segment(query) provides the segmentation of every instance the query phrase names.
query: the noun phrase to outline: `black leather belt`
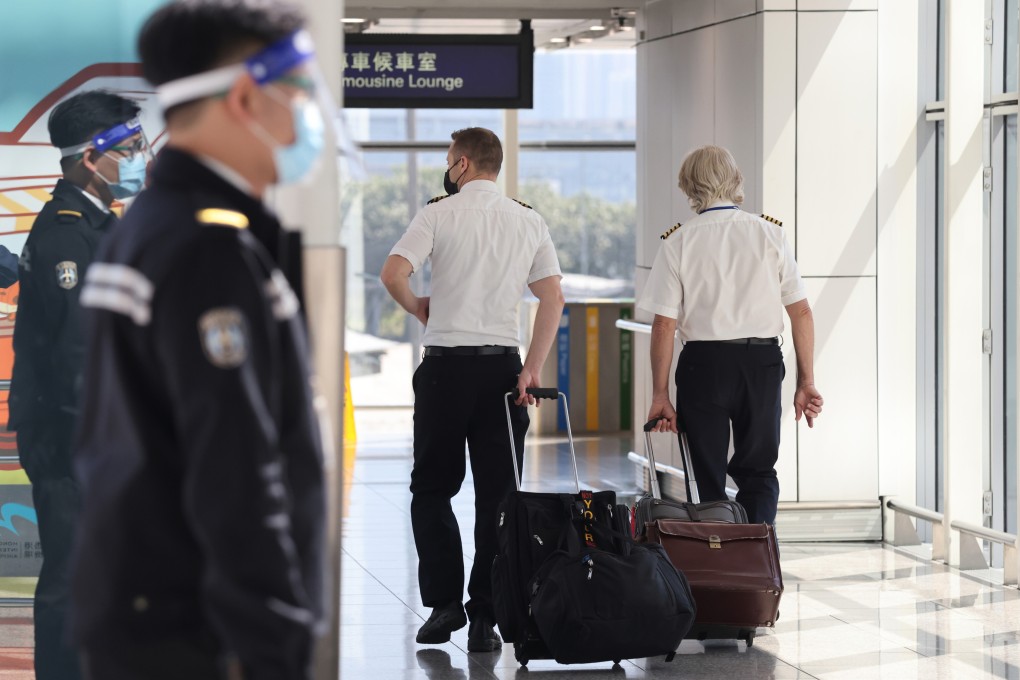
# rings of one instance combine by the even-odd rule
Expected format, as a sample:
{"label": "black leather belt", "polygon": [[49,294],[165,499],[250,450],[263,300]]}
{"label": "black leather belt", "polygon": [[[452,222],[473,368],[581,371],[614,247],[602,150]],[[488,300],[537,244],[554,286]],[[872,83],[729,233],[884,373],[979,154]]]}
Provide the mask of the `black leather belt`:
{"label": "black leather belt", "polygon": [[517,347],[490,345],[484,346],[460,346],[452,347],[430,346],[424,348],[424,356],[473,356],[496,355],[515,355],[519,354],[519,348]]}
{"label": "black leather belt", "polygon": [[727,344],[750,345],[778,345],[779,341],[777,337],[769,338],[744,338],[723,340],[701,341],[688,341],[688,344]]}

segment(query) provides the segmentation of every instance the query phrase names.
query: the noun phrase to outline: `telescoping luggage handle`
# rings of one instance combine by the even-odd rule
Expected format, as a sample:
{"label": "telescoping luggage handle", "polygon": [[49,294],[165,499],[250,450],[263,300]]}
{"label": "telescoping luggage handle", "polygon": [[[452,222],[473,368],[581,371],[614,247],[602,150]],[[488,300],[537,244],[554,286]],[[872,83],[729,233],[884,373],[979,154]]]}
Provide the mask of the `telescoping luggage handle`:
{"label": "telescoping luggage handle", "polygon": [[[576,489],[577,493],[581,492],[577,463],[569,417],[569,413],[566,395],[553,388],[526,388],[526,393],[538,399],[551,399],[555,400],[562,399],[572,464],[574,472]],[[510,413],[510,397],[516,397],[519,392],[515,391],[505,393],[504,400],[514,468],[516,488],[520,492],[522,476],[517,463],[516,449]]]}
{"label": "telescoping luggage handle", "polygon": [[[681,425],[679,434],[682,454],[682,461],[685,477],[685,485],[689,502],[696,504],[700,503],[700,496],[698,491],[686,432]],[[644,427],[646,442],[646,447],[650,468],[651,491],[653,498],[661,499],[661,496],[652,442],[650,435],[651,431],[658,423],[660,419],[654,419],[647,422]]]}

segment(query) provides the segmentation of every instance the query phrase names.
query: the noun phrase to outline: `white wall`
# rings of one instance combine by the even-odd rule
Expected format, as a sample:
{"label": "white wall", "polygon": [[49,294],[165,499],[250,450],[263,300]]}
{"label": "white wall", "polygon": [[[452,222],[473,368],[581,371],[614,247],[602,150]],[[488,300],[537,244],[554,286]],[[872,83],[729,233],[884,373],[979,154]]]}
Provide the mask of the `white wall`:
{"label": "white wall", "polygon": [[[782,501],[875,500],[880,492],[913,497],[915,455],[916,241],[916,132],[921,110],[917,93],[917,0],[893,2],[879,13],[876,0],[648,0],[642,14],[643,39],[638,45],[638,166],[639,178],[638,293],[653,261],[662,231],[692,216],[675,182],[681,158],[692,148],[709,142],[732,150],[746,177],[746,210],[764,212],[783,221],[806,280],[816,320],[816,382],[826,398],[825,412],[813,430],[792,421],[792,407],[784,410],[779,472]],[[786,340],[788,375],[783,403],[792,404],[795,371],[792,343]],[[638,354],[638,386],[647,381],[648,359]],[[646,413],[648,395],[638,393],[639,418]],[[883,404],[904,405],[879,417]]]}

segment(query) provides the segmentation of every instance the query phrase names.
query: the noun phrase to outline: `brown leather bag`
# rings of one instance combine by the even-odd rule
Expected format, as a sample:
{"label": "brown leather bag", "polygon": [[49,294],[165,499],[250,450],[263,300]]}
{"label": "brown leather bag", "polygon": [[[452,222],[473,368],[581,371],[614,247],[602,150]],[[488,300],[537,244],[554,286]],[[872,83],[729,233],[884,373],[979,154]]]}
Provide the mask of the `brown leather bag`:
{"label": "brown leather bag", "polygon": [[647,541],[663,544],[671,561],[687,578],[697,605],[696,625],[687,638],[733,637],[726,629],[739,629],[745,632],[738,637],[744,638],[750,632],[749,645],[756,627],[773,627],[777,619],[779,602],[784,589],[774,528],[767,524],[736,524],[660,519],[646,525]]}
{"label": "brown leather bag", "polygon": [[[695,623],[687,635],[687,639],[742,639],[751,647],[758,627],[773,627],[778,617],[778,607],[784,589],[775,532],[772,525],[697,520],[658,518],[646,523],[643,539],[663,545],[673,565],[687,576],[697,607]],[[681,427],[680,442],[689,503],[700,503],[686,434]],[[652,462],[653,496],[659,496]],[[657,420],[645,424],[646,434],[653,428]],[[647,445],[651,449],[650,437],[646,435]]]}

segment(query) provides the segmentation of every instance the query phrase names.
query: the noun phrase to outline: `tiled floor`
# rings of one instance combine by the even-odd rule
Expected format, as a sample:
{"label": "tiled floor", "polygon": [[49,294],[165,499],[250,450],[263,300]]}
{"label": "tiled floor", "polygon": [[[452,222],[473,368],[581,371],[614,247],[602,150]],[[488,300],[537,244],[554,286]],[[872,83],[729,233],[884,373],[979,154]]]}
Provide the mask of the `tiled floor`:
{"label": "tiled floor", "polygon": [[[508,644],[500,654],[467,654],[465,629],[455,632],[450,642],[437,646],[417,645],[413,636],[430,611],[420,604],[416,575],[416,557],[409,520],[409,439],[398,434],[362,441],[349,470],[344,524],[341,655],[343,680],[384,679],[478,680],[496,678],[551,677],[578,680],[607,677],[747,680],[809,678],[864,680],[1020,678],[1020,593],[963,576],[956,571],[877,544],[782,544],[782,561],[786,589],[781,608],[782,617],[775,630],[761,630],[751,649],[739,642],[683,643],[675,660],[667,664],[662,658],[628,660],[615,669],[611,663],[571,666],[536,660],[520,669]],[[577,448],[582,486],[614,490],[627,502],[638,492],[633,464],[626,462],[628,440],[615,438],[580,438]],[[529,490],[570,490],[572,472],[564,443],[550,440],[529,447],[524,476]],[[472,501],[470,478],[454,503],[462,524],[466,569],[470,569]]]}
{"label": "tiled floor", "polygon": [[[429,612],[420,603],[416,575],[417,561],[409,521],[410,440],[398,433],[361,439],[356,455],[348,454],[344,518],[341,658],[343,680],[483,680],[517,678],[671,678],[687,680],[778,680],[820,678],[828,680],[1020,678],[1020,592],[995,586],[878,544],[782,544],[782,561],[786,588],[781,607],[782,618],[774,630],[761,630],[752,648],[736,642],[683,642],[674,661],[667,663],[661,658],[627,660],[614,669],[610,663],[568,667],[537,659],[520,669],[508,644],[500,654],[467,654],[466,629],[456,632],[450,642],[437,646],[416,645],[413,636]],[[610,437],[578,439],[580,477],[585,487],[616,490],[623,502],[637,494],[635,470],[625,455],[628,440]],[[31,609],[0,609],[0,680],[31,680]],[[524,475],[530,490],[569,490],[573,474],[563,442],[546,440],[529,448]],[[466,568],[470,568],[472,500],[470,478],[455,502],[462,524]]]}

